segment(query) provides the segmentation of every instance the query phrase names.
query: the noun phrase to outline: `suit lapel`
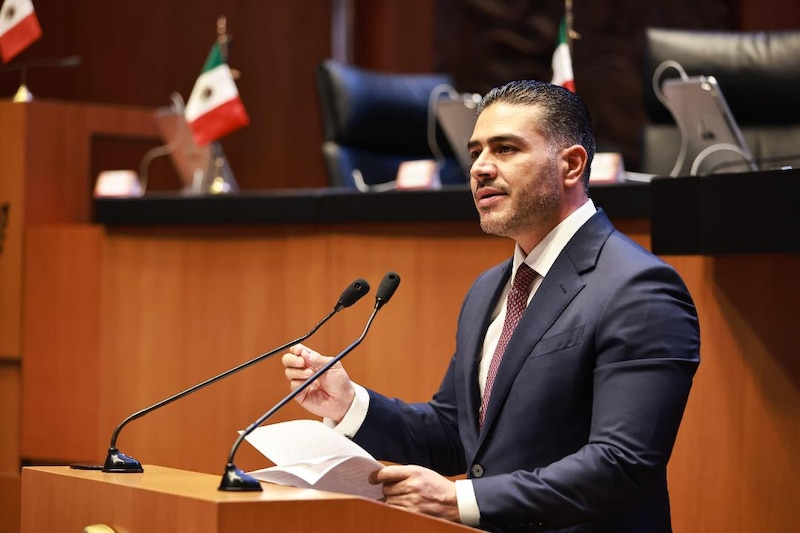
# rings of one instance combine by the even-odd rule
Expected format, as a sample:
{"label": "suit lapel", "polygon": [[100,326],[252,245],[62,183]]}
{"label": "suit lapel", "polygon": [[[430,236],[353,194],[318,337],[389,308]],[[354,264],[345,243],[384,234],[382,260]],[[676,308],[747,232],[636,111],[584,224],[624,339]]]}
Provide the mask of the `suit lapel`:
{"label": "suit lapel", "polygon": [[478,371],[480,359],[482,354],[483,342],[492,314],[502,291],[510,275],[513,260],[509,260],[488,271],[480,281],[479,290],[477,285],[474,297],[479,301],[477,305],[464,307],[466,314],[462,323],[474,325],[464,346],[470,346],[472,351],[462,367],[464,371],[461,382],[465,388],[464,395],[468,402],[467,414],[469,426],[477,431],[478,425],[478,411],[481,401],[478,380]]}

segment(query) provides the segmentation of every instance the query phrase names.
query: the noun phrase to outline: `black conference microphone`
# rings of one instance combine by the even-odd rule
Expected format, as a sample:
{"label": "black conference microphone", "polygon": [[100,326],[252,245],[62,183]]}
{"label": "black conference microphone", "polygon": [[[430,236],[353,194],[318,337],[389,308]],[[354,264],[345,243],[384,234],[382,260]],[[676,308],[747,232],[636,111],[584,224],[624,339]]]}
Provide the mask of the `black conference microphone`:
{"label": "black conference microphone", "polygon": [[[120,452],[116,446],[118,435],[124,426],[146,414],[168,404],[202,388],[278,353],[306,339],[312,335],[326,322],[341,310],[352,305],[368,293],[370,287],[367,281],[361,278],[352,282],[342,293],[333,310],[306,334],[237,366],[143,409],[132,414],[126,418],[117,426],[112,435],[106,461],[102,468],[103,472],[124,473],[141,473],[144,469],[139,461]],[[86,469],[100,469],[99,467],[79,465],[72,465],[73,468]]]}
{"label": "black conference microphone", "polygon": [[7,64],[0,67],[0,73],[16,71],[23,71],[31,68],[50,67],[75,67],[81,65],[81,60],[80,56],[73,55],[62,57],[37,59]]}
{"label": "black conference microphone", "polygon": [[330,368],[350,352],[363,341],[377,313],[389,300],[396,290],[400,282],[400,276],[393,272],[389,272],[383,278],[377,292],[374,308],[361,335],[345,349],[323,366],[263,415],[244,430],[240,434],[234,443],[229,454],[228,461],[218,491],[263,491],[259,481],[236,467],[234,463],[234,456],[239,446],[248,435],[317,379]]}
{"label": "black conference microphone", "polygon": [[20,71],[20,85],[16,93],[13,98],[13,102],[29,102],[34,98],[27,86],[27,71],[32,68],[49,67],[75,67],[81,65],[81,57],[75,55],[57,58],[46,58],[8,64],[0,67],[0,73]]}

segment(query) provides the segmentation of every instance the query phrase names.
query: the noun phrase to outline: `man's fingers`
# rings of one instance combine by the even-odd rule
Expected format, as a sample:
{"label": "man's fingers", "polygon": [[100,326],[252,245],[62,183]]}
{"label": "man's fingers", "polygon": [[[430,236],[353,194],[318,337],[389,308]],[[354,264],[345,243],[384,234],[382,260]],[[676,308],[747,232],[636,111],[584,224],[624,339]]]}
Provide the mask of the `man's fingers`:
{"label": "man's fingers", "polygon": [[282,356],[281,361],[284,367],[288,369],[301,369],[305,367],[306,363],[303,357],[300,356],[293,353],[286,353]]}
{"label": "man's fingers", "polygon": [[370,482],[374,484],[382,483],[383,484],[390,484],[405,480],[414,473],[414,469],[410,467],[398,465],[390,465],[373,472],[370,475]]}

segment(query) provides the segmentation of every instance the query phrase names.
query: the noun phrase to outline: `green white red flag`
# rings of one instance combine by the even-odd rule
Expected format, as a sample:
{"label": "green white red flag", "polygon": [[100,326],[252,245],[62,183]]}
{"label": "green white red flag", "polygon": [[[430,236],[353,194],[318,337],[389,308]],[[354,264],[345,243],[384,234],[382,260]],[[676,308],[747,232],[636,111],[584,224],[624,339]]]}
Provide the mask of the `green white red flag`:
{"label": "green white red flag", "polygon": [[8,62],[42,36],[42,31],[31,0],[5,0],[0,11],[0,54],[4,62]]}
{"label": "green white red flag", "polygon": [[559,34],[559,41],[552,58],[552,66],[553,74],[552,83],[566,88],[575,93],[575,83],[572,65],[571,53],[569,45],[567,22],[566,16],[561,22]]}
{"label": "green white red flag", "polygon": [[220,44],[216,42],[212,47],[202,71],[195,84],[185,109],[185,116],[196,143],[201,146],[212,142],[236,130],[249,124],[249,118],[244,108],[231,71],[223,58]]}

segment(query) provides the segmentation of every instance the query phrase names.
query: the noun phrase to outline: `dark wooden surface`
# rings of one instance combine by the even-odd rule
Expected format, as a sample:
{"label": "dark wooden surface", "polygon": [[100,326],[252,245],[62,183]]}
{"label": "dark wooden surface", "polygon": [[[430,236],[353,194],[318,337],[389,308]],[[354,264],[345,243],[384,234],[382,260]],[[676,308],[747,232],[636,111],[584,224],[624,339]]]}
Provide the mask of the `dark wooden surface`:
{"label": "dark wooden surface", "polygon": [[[311,223],[383,222],[479,221],[468,188],[453,186],[435,190],[407,190],[378,193],[362,193],[347,189],[317,189],[266,191],[251,191],[229,196],[185,196],[169,193],[150,194],[140,198],[100,198],[95,201],[95,222],[110,225]],[[650,212],[650,189],[646,184],[625,183],[621,184],[592,186],[591,195],[597,206],[604,208],[612,219],[648,219]]]}
{"label": "dark wooden surface", "polygon": [[652,181],[652,207],[651,232],[653,252],[660,255],[710,255],[788,253],[800,253],[800,233],[796,229],[796,199],[800,193],[800,170],[784,170],[695,177],[657,178]]}

